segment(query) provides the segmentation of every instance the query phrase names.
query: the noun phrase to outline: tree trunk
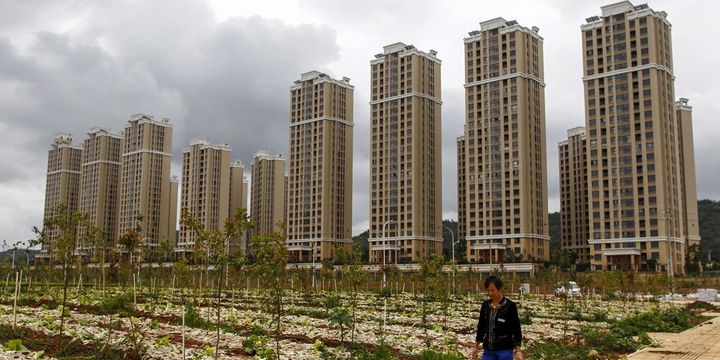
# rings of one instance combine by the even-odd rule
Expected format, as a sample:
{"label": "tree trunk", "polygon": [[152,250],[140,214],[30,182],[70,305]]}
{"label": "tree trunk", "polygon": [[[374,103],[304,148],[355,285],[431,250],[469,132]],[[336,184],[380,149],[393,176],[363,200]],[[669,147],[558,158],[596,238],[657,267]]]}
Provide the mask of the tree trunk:
{"label": "tree trunk", "polygon": [[64,324],[66,307],[67,291],[69,279],[67,272],[68,272],[68,265],[66,260],[63,265],[63,294],[61,314],[61,320],[59,334],[62,337]]}
{"label": "tree trunk", "polygon": [[20,280],[20,273],[16,273],[15,290],[14,294],[13,313],[13,330],[15,330],[17,326],[17,301],[19,296],[20,288],[19,284]]}
{"label": "tree trunk", "polygon": [[215,360],[218,360],[220,337],[220,332],[221,312],[220,301],[221,297],[221,293],[223,281],[224,271],[224,264],[221,264],[220,271],[220,277],[218,282],[216,298],[217,325],[216,334]]}

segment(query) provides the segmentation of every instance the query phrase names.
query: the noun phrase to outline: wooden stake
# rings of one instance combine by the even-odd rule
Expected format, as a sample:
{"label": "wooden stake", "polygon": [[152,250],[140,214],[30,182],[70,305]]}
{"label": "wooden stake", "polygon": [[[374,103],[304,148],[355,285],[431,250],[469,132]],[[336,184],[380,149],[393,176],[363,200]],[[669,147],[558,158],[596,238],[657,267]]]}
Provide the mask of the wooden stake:
{"label": "wooden stake", "polygon": [[134,303],[134,307],[137,308],[136,288],[136,275],[137,274],[133,273],[133,293]]}
{"label": "wooden stake", "polygon": [[175,280],[175,274],[173,274],[171,283],[170,294],[170,301],[172,304],[174,294]]}
{"label": "wooden stake", "polygon": [[184,303],[183,302],[182,321],[182,359],[185,360],[186,356],[185,353],[185,319],[186,307]]}
{"label": "wooden stake", "polygon": [[13,330],[15,330],[17,326],[17,302],[19,294],[19,287],[20,273],[16,273],[15,290],[14,294],[13,315]]}

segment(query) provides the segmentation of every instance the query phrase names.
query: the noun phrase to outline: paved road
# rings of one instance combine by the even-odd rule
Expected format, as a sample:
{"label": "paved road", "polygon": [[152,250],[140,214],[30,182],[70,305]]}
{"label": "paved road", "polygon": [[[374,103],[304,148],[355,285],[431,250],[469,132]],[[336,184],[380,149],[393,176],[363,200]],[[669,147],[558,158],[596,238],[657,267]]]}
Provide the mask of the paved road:
{"label": "paved road", "polygon": [[720,313],[709,313],[704,315],[715,316],[714,318],[694,328],[678,334],[660,333],[649,333],[651,337],[664,345],[660,348],[648,348],[628,356],[628,360],[673,360],[677,359],[688,360],[716,360],[720,359]]}

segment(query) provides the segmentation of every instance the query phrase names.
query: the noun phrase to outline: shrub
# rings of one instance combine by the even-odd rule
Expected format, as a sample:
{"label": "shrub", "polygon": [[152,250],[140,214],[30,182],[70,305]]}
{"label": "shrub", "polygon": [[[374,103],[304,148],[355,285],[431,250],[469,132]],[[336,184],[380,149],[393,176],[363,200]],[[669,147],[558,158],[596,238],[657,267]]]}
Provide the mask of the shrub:
{"label": "shrub", "polygon": [[7,324],[0,324],[0,339],[6,339],[25,338],[28,332],[27,329],[18,327],[14,330],[12,324]]}
{"label": "shrub", "polygon": [[628,333],[632,336],[636,336],[646,332],[678,332],[683,331],[695,325],[691,312],[686,309],[678,308],[672,308],[664,310],[653,310],[633,316],[627,317],[614,323],[611,328]]}
{"label": "shrub", "polygon": [[341,304],[341,300],[339,296],[337,295],[333,295],[326,298],[324,306],[325,306],[326,310],[330,310],[340,306]]}
{"label": "shrub", "polygon": [[618,329],[612,329],[609,331],[605,330],[585,329],[581,331],[582,335],[586,342],[587,346],[598,350],[602,353],[618,352],[625,353],[629,353],[633,352],[639,348],[640,343],[634,339],[633,335],[625,329],[620,328]]}
{"label": "shrub", "polygon": [[160,347],[169,346],[170,344],[169,335],[156,339],[156,346]]}
{"label": "shrub", "polygon": [[19,339],[14,339],[7,341],[4,345],[5,349],[11,351],[23,351],[28,350],[22,345],[22,341]]}
{"label": "shrub", "polygon": [[687,309],[692,310],[698,310],[711,312],[714,311],[719,311],[720,307],[717,306],[703,301],[696,301],[692,303],[691,303],[686,306]]}
{"label": "shrub", "polygon": [[209,322],[202,318],[197,309],[197,308],[192,305],[188,305],[185,315],[185,325],[189,327],[204,329],[209,330],[214,328],[213,324]]}
{"label": "shrub", "polygon": [[606,322],[609,320],[606,312],[601,310],[595,310],[592,314],[588,320],[588,321],[595,322]]}
{"label": "shrub", "polygon": [[242,344],[244,349],[247,354],[256,356],[262,359],[266,359],[275,358],[275,351],[267,346],[269,341],[268,336],[256,335],[251,335],[242,342]]}
{"label": "shrub", "polygon": [[520,324],[525,325],[531,325],[532,323],[532,318],[534,315],[532,311],[529,308],[525,307],[525,308],[520,316]]}
{"label": "shrub", "polygon": [[100,315],[119,314],[126,314],[134,312],[133,306],[133,302],[132,295],[126,294],[122,294],[120,295],[107,297],[100,303],[98,312]]}

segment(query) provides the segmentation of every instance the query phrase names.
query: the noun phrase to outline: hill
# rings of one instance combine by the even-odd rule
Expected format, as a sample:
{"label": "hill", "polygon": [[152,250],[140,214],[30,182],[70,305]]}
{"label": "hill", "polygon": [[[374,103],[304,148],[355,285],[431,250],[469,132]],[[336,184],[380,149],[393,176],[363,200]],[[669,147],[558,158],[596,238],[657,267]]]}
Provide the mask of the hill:
{"label": "hill", "polygon": [[700,235],[702,238],[701,243],[703,250],[703,258],[707,259],[708,253],[710,251],[711,258],[716,261],[720,260],[720,201],[706,200],[698,201]]}

